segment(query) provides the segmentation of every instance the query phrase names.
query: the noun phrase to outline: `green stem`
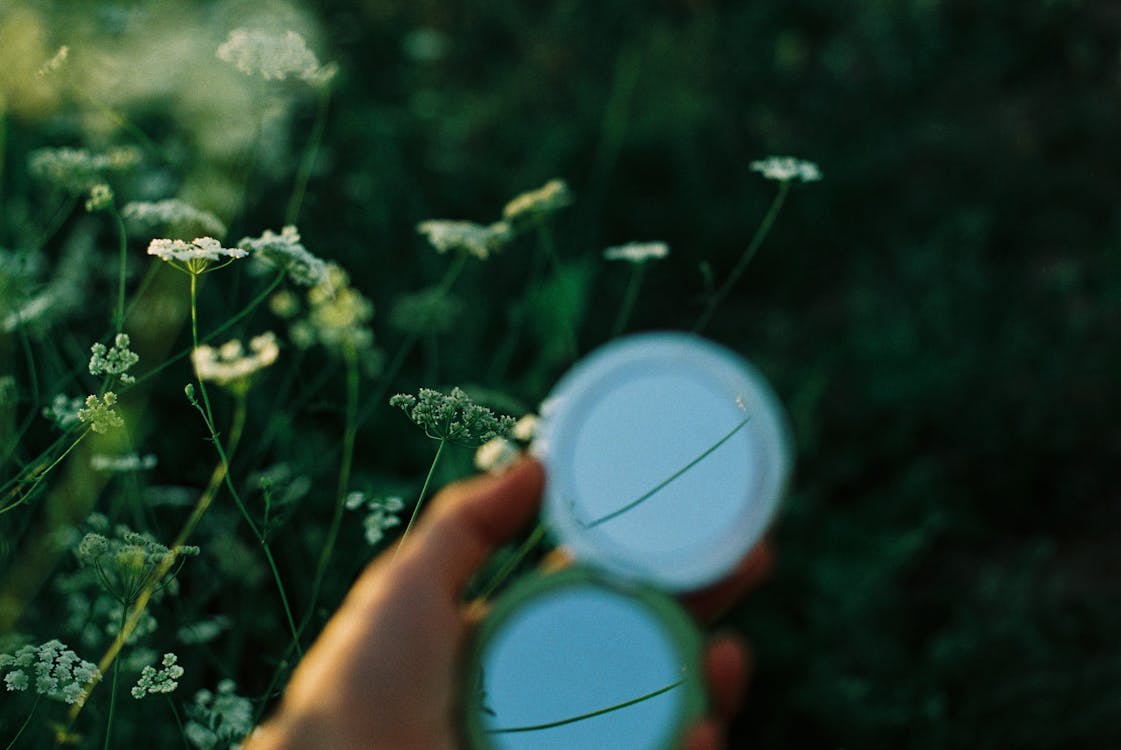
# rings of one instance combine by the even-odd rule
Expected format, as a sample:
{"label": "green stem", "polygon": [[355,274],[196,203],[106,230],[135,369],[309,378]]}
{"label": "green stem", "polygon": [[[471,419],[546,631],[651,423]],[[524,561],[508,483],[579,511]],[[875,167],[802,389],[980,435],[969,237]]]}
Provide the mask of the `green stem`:
{"label": "green stem", "polygon": [[441,439],[436,454],[431,464],[424,483],[420,492],[410,520],[398,541],[391,559],[395,559],[419,514],[421,506],[447,441],[446,439]]}
{"label": "green stem", "polygon": [[484,601],[488,599],[519,565],[522,561],[537,545],[545,536],[545,526],[539,522],[529,536],[515,552],[512,556],[494,576],[481,593],[478,598]]}
{"label": "green stem", "polygon": [[587,528],[592,528],[615,518],[632,509],[651,497],[691,469],[710,455],[730,439],[745,426],[750,419],[749,415],[742,420],[729,432],[694,459],[646,492],[637,498],[618,509],[588,523],[581,523]]}
{"label": "green stem", "polygon": [[190,746],[188,742],[183,723],[178,711],[175,706],[173,699],[169,696],[165,696],[177,725],[185,750],[191,750]]}
{"label": "green stem", "polygon": [[118,688],[120,661],[119,659],[114,661],[113,670],[113,677],[110,696],[110,702],[107,721],[103,749],[107,750],[110,746],[111,733],[114,717]]}
{"label": "green stem", "polygon": [[598,710],[556,721],[534,725],[487,730],[487,734],[503,734],[536,731],[554,728],[574,723],[592,718],[629,707],[661,695],[683,684],[685,680],[680,680],[639,697]]}
{"label": "green stem", "polygon": [[612,338],[620,335],[625,329],[636,302],[646,263],[633,264],[632,272],[612,331]]}
{"label": "green stem", "polygon": [[288,203],[285,218],[285,224],[292,225],[296,224],[306,189],[324,133],[330,96],[330,87],[324,86],[320,92],[316,116],[309,139],[308,143],[303,153],[291,196]]}
{"label": "green stem", "polygon": [[358,423],[357,414],[360,375],[358,366],[357,353],[349,348],[346,352],[347,376],[347,394],[346,421],[343,438],[343,450],[340,465],[335,506],[331,524],[317,564],[308,608],[300,627],[301,634],[313,617],[323,579],[331,558],[341,525],[349,485]]}
{"label": "green stem", "polygon": [[37,695],[32,708],[26,719],[8,745],[7,745],[6,750],[11,750],[15,747],[16,743],[29,724],[39,704],[42,695]]}
{"label": "green stem", "polygon": [[66,450],[45,469],[40,473],[30,488],[23,493],[18,500],[0,509],[0,515],[7,512],[24,503],[27,499],[31,497],[35,490],[43,480],[47,474],[51,471],[73,451],[82,440],[90,432],[88,427]]}
{"label": "green stem", "polygon": [[790,188],[790,181],[785,181],[780,183],[779,189],[768,210],[749,244],[733,269],[716,293],[710,297],[708,303],[692,329],[693,333],[701,334],[708,324],[716,308],[728,294],[758,251],[769,232],[782,207]]}
{"label": "green stem", "polygon": [[[141,376],[137,376],[134,385],[138,385],[191,354],[192,350],[202,343],[207,343],[232,327],[249,314],[269,296],[284,279],[286,273],[281,271],[266,288],[259,293],[240,311],[200,339],[196,336],[198,331],[194,331],[193,348],[185,349],[170,357]],[[192,274],[192,290],[195,286],[195,278]],[[192,292],[192,300],[194,296]]]}
{"label": "green stem", "polygon": [[125,293],[127,249],[127,231],[120,215],[115,206],[111,206],[110,210],[117,226],[119,237],[119,272],[117,306],[114,320],[117,334],[122,333],[125,319]]}

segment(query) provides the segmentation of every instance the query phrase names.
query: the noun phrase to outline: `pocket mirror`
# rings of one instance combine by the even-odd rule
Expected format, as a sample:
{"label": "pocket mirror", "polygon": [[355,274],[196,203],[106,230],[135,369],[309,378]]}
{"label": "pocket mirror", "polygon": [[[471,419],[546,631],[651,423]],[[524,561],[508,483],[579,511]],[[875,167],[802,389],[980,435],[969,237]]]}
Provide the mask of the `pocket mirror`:
{"label": "pocket mirror", "polygon": [[659,750],[677,747],[685,729],[703,710],[703,681],[700,671],[700,637],[688,616],[668,594],[700,589],[726,576],[765,532],[780,503],[790,471],[791,451],[785,415],[771,388],[752,366],[722,347],[690,334],[656,333],[622,338],[588,355],[560,380],[543,406],[534,451],[547,467],[543,519],[557,542],[571,553],[576,565],[560,573],[530,576],[501,597],[477,632],[466,672],[465,722],[471,746],[480,750],[529,750],[533,748],[611,748],[615,750]]}

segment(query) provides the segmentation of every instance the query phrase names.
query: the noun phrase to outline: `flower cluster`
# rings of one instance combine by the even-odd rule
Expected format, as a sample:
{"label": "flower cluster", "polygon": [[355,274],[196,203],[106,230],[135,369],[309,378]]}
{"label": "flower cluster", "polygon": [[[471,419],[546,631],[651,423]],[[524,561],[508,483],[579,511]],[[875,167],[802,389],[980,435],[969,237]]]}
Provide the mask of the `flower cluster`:
{"label": "flower cluster", "polygon": [[130,350],[130,337],[126,334],[120,333],[115,336],[113,347],[109,348],[99,342],[91,345],[91,358],[88,365],[90,375],[109,375],[118,377],[121,383],[128,384],[135,382],[135,378],[126,372],[139,361],[139,356]]}
{"label": "flower cluster", "polygon": [[417,231],[426,237],[431,245],[440,253],[456,250],[464,252],[481,260],[487,259],[491,254],[499,251],[512,237],[511,227],[507,222],[501,221],[485,226],[467,221],[443,220],[429,220],[417,224]]}
{"label": "flower cluster", "polygon": [[191,556],[198,556],[200,549],[194,546],[178,546],[174,551],[154,540],[150,535],[133,531],[120,524],[111,538],[96,532],[87,533],[77,546],[76,555],[82,565],[93,569],[102,588],[121,604],[130,604],[146,588],[166,585],[171,579],[159,580],[167,564]]}
{"label": "flower cluster", "polygon": [[368,498],[364,492],[351,492],[346,499],[346,507],[351,510],[365,510],[366,514],[363,519],[366,540],[369,545],[373,546],[379,543],[384,537],[385,531],[400,524],[400,520],[396,514],[403,510],[404,504],[402,498],[398,496]]}
{"label": "flower cluster", "polygon": [[152,469],[156,467],[158,462],[155,454],[148,454],[141,456],[134,452],[127,454],[114,456],[103,454],[95,454],[91,457],[90,466],[96,471],[119,473],[126,473]]}
{"label": "flower cluster", "polygon": [[113,192],[109,185],[105,183],[97,183],[91,186],[85,205],[86,212],[95,212],[105,210],[112,206],[114,198]]}
{"label": "flower cluster", "polygon": [[200,381],[212,381],[223,387],[230,387],[235,390],[247,388],[251,376],[275,362],[279,355],[279,347],[275,334],[270,331],[255,337],[249,341],[249,351],[247,355],[240,340],[231,340],[216,349],[205,344],[192,351],[191,358]]}
{"label": "flower cluster", "polygon": [[267,229],[259,238],[245,237],[238,243],[238,247],[252,253],[254,257],[268,266],[284,269],[292,281],[305,286],[312,286],[323,278],[326,268],[326,263],[308,251],[301,242],[301,238],[295,226],[286,225],[279,235]]}
{"label": "flower cluster", "polygon": [[391,326],[402,332],[416,334],[444,334],[453,329],[458,321],[463,305],[458,299],[437,288],[431,288],[402,297],[396,302],[390,317]]}
{"label": "flower cluster", "polygon": [[753,161],[750,165],[750,170],[762,173],[764,178],[781,182],[789,182],[795,179],[799,179],[803,182],[814,182],[822,179],[822,174],[817,164],[792,157],[772,156],[762,160]]}
{"label": "flower cluster", "polygon": [[5,672],[4,681],[8,691],[27,691],[33,686],[37,694],[72,704],[82,699],[87,686],[100,678],[100,673],[93,663],[82,660],[71,650],[58,640],[52,640],[38,646],[26,645],[11,654],[0,654],[0,673]]}
{"label": "flower cluster", "polygon": [[81,423],[88,424],[91,430],[96,433],[102,434],[122,426],[124,422],[114,407],[117,403],[116,394],[112,391],[108,391],[102,396],[90,395],[86,398],[84,407],[76,411],[76,417]]}
{"label": "flower cluster", "polygon": [[374,336],[367,326],[374,313],[373,304],[350,285],[348,274],[336,264],[328,263],[319,282],[308,291],[307,298],[310,308],[308,316],[294,324],[291,331],[293,342],[302,348],[307,348],[316,342],[337,353],[343,354],[360,352],[372,348]]}
{"label": "flower cluster", "polygon": [[196,693],[193,704],[187,707],[188,721],[184,728],[184,735],[190,743],[200,750],[212,750],[235,746],[249,733],[253,725],[252,702],[236,694],[236,684],[227,678],[218,684],[216,694],[208,690],[201,690]]}
{"label": "flower cluster", "polygon": [[121,216],[133,224],[148,228],[171,226],[194,230],[207,236],[221,237],[226,234],[227,229],[224,223],[212,212],[199,209],[179,199],[167,199],[154,202],[131,202],[122,207]]}
{"label": "flower cluster", "polygon": [[83,398],[77,397],[72,398],[62,394],[57,394],[49,406],[42,409],[43,416],[55,423],[60,429],[67,430],[83,421],[79,417],[79,413],[82,409],[84,402]]}
{"label": "flower cluster", "polygon": [[219,615],[180,627],[177,631],[176,636],[179,641],[188,645],[195,645],[208,643],[230,628],[232,624],[232,619],[225,615]]}
{"label": "flower cluster", "polygon": [[184,668],[177,663],[177,656],[173,653],[164,653],[159,669],[148,665],[144,667],[136,685],[130,690],[132,697],[138,700],[150,695],[172,693],[178,686],[178,680],[184,675]]}
{"label": "flower cluster", "polygon": [[641,264],[651,260],[665,258],[670,252],[667,244],[660,242],[632,242],[626,244],[607,248],[602,255],[608,260],[621,260],[636,264]]}
{"label": "flower cluster", "polygon": [[508,436],[497,436],[479,446],[475,453],[474,460],[477,469],[493,473],[499,473],[509,466],[521,455],[523,447],[532,441],[537,429],[538,417],[533,414],[528,414],[516,421]]}
{"label": "flower cluster", "polygon": [[433,389],[421,388],[416,396],[409,394],[397,394],[390,399],[390,404],[403,410],[415,424],[423,428],[430,438],[474,447],[496,437],[508,435],[516,423],[512,417],[496,415],[489,409],[473,402],[463,390],[457,387],[445,394]]}
{"label": "flower cluster", "polygon": [[530,223],[556,212],[570,205],[573,201],[573,196],[564,180],[552,179],[541,187],[518,195],[504,206],[503,215],[506,221],[516,225]]}
{"label": "flower cluster", "polygon": [[125,171],[140,162],[140,151],[131,147],[121,147],[96,155],[87,149],[59,148],[42,148],[31,153],[29,157],[29,171],[33,176],[74,193],[82,193],[103,182],[106,173]]}
{"label": "flower cluster", "polygon": [[295,77],[313,84],[327,83],[336,73],[334,65],[321,66],[315,54],[307,47],[306,42],[300,34],[290,30],[282,34],[261,30],[240,28],[231,31],[226,40],[217,49],[216,56],[247,75],[259,75],[266,80],[283,80],[289,77]]}
{"label": "flower cluster", "polygon": [[150,243],[147,252],[169,263],[180,270],[196,276],[208,270],[210,262],[225,259],[226,264],[249,254],[240,248],[226,248],[214,237],[199,237],[190,242],[174,239],[153,239]]}

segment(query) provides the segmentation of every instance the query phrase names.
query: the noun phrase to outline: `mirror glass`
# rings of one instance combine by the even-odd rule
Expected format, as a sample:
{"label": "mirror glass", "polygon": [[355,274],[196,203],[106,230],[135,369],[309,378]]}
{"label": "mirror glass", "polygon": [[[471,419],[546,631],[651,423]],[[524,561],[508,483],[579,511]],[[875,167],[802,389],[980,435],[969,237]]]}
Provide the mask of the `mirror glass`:
{"label": "mirror glass", "polygon": [[637,579],[673,590],[697,589],[727,573],[764,532],[780,500],[789,472],[789,440],[783,411],[767,383],[755,369],[729,351],[698,337],[681,334],[648,334],[623,338],[588,356],[561,380],[543,411],[540,442],[534,448],[547,465],[546,519],[561,544],[570,547],[576,558],[625,578]]}
{"label": "mirror glass", "polygon": [[687,618],[672,602],[653,593],[619,589],[596,579],[593,574],[577,569],[524,581],[507,595],[485,621],[467,687],[471,704],[467,717],[476,747],[497,750],[570,750],[574,748],[614,748],[622,750],[652,750],[676,746],[683,726],[699,714],[702,702],[697,670],[699,642]]}

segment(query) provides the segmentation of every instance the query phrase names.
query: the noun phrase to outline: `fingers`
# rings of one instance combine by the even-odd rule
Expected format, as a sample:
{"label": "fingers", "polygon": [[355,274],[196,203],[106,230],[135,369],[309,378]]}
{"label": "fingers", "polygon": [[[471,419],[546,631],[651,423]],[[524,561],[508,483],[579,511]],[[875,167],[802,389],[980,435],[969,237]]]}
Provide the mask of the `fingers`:
{"label": "fingers", "polygon": [[712,621],[749,591],[759,586],[769,575],[774,566],[775,554],[772,545],[768,539],[764,539],[743,558],[731,574],[713,586],[684,596],[681,600],[700,622]]}
{"label": "fingers", "polygon": [[408,563],[417,565],[440,586],[457,598],[469,579],[495,549],[515,537],[539,510],[545,470],[536,459],[525,457],[501,475],[483,475],[452,484],[437,494],[417,529],[414,537],[405,543]]}
{"label": "fingers", "polygon": [[729,721],[740,708],[745,691],[750,670],[750,651],[744,642],[736,636],[727,635],[718,637],[712,641],[706,650],[704,666],[713,713],[695,725],[687,732],[682,746],[684,750],[721,750],[727,747],[726,728]]}

